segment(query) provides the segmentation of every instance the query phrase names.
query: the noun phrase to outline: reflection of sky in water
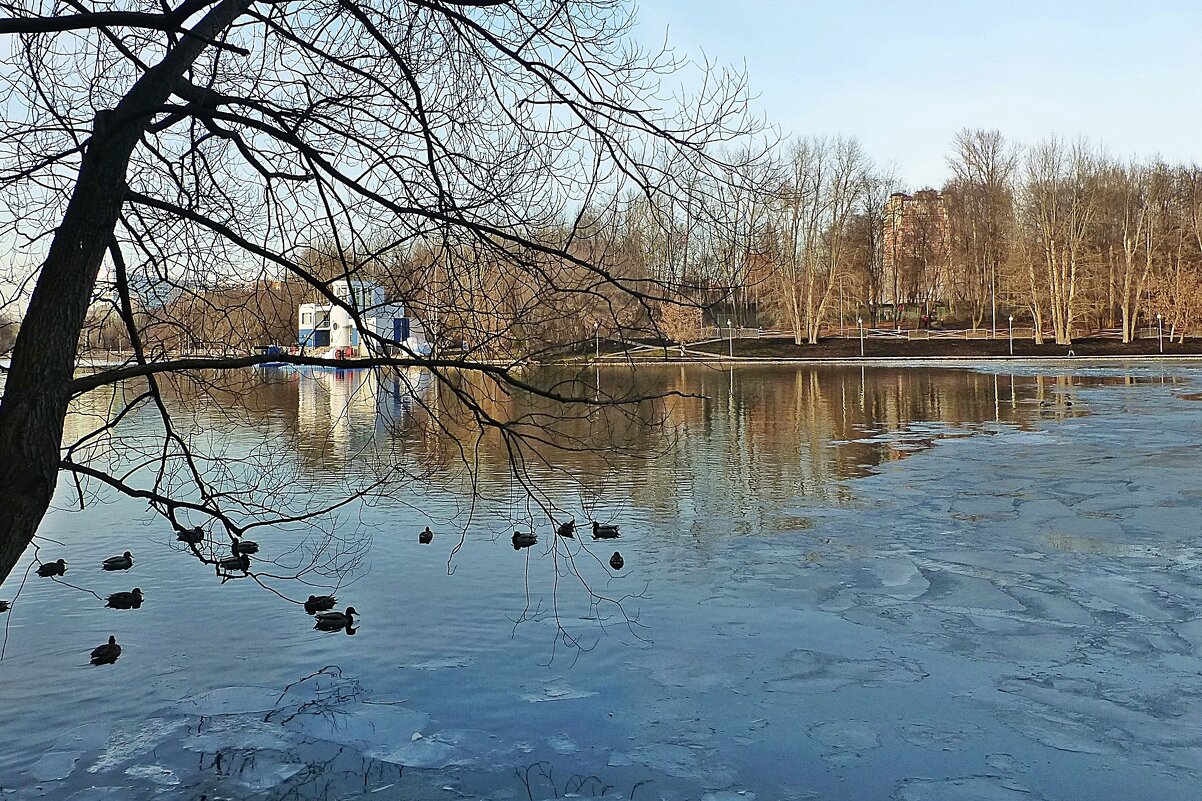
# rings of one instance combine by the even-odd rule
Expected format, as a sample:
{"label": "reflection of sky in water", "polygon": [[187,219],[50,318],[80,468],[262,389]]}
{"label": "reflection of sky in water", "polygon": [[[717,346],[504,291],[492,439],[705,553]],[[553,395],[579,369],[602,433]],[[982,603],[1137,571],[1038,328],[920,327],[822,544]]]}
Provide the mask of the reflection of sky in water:
{"label": "reflection of sky in water", "polygon": [[[459,529],[437,521],[434,545],[418,546],[415,533],[429,520],[447,521],[463,508],[454,494],[434,491],[342,514],[338,532],[359,531],[370,549],[336,591],[364,614],[356,637],[318,633],[304,612],[245,580],[219,584],[134,503],[121,500],[49,518],[40,553],[69,560],[68,581],[104,594],[138,584],[148,600],[136,613],[106,610],[90,596],[49,580],[30,579],[10,614],[0,693],[8,749],[0,759],[0,786],[21,788],[16,797],[138,798],[260,795],[265,798],[551,797],[565,795],[689,799],[1106,799],[1191,797],[1200,759],[1202,546],[1196,527],[1202,404],[1189,400],[1192,374],[993,375],[987,372],[763,368],[721,372],[667,368],[641,373],[649,388],[697,391],[708,399],[680,402],[671,436],[625,431],[622,452],[572,456],[559,466],[587,478],[612,465],[599,515],[623,523],[617,543],[554,542],[544,523],[538,547],[516,552],[508,544],[512,521],[524,516],[491,440],[477,457],[489,492],[448,571]],[[429,385],[409,394],[352,376],[277,376],[269,385],[239,388],[251,421],[216,414],[223,398],[189,406],[199,419],[222,426],[224,448],[248,453],[259,436],[269,437],[313,493],[371,459],[443,463],[428,421]],[[86,651],[114,632],[127,650],[112,668],[86,668]],[[581,499],[562,473],[542,467],[534,473],[564,507],[578,509]],[[257,536],[267,554],[293,559],[291,534],[265,530]],[[130,574],[104,574],[98,561],[129,546],[138,559]],[[616,546],[627,566],[614,578],[604,565]],[[300,599],[317,588],[275,581],[276,588]],[[594,417],[566,423],[578,432],[603,423]],[[565,646],[556,622],[586,650]],[[17,575],[0,592],[7,600],[18,592]]]}

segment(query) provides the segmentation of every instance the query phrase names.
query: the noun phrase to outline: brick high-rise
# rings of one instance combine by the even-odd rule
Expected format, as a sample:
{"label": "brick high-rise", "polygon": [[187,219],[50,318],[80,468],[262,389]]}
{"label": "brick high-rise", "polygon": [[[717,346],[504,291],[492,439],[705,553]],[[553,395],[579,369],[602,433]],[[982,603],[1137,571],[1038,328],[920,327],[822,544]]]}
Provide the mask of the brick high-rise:
{"label": "brick high-rise", "polygon": [[926,188],[913,194],[893,193],[884,206],[883,268],[881,292],[882,301],[891,304],[932,302],[942,298],[950,257],[950,227],[948,210],[944,199],[938,191]]}

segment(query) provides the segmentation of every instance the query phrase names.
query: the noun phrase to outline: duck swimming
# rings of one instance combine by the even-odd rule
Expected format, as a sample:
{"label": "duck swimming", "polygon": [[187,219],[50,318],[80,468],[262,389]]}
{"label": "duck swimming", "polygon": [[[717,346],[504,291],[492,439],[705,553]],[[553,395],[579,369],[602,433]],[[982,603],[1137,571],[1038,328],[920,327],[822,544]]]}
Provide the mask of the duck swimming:
{"label": "duck swimming", "polygon": [[556,530],[556,534],[561,537],[570,538],[574,538],[575,524],[575,520],[573,519],[559,525]]}
{"label": "duck swimming", "polygon": [[204,530],[199,526],[192,528],[179,530],[176,535],[177,540],[192,545],[198,545],[203,542],[205,535]]}
{"label": "duck swimming", "polygon": [[90,657],[90,661],[92,665],[97,665],[110,664],[114,663],[121,653],[121,647],[116,641],[114,636],[110,635],[107,644],[99,646],[92,650]]}
{"label": "duck swimming", "polygon": [[331,611],[327,612],[320,612],[316,614],[316,619],[315,628],[323,630],[332,631],[339,630],[350,627],[353,623],[353,618],[357,613],[353,607],[348,606],[344,612]]}
{"label": "duck swimming", "polygon": [[308,614],[313,615],[319,612],[325,611],[333,609],[337,601],[336,597],[329,595],[316,596],[310,595],[308,599],[304,603],[305,610]]}
{"label": "duck swimming", "polygon": [[610,566],[616,571],[620,571],[624,565],[624,560],[619,551],[615,551],[609,561]]}
{"label": "duck swimming", "polygon": [[139,609],[143,601],[142,591],[138,588],[134,588],[131,592],[121,592],[113,593],[108,597],[106,607],[118,609]]}
{"label": "duck swimming", "polygon": [[217,566],[218,570],[249,572],[250,564],[250,557],[244,554],[222,558],[218,561]]}
{"label": "duck swimming", "polygon": [[608,524],[601,524],[595,521],[592,524],[592,536],[594,540],[618,538],[621,536],[619,532],[619,526]]}
{"label": "duck swimming", "polygon": [[67,568],[64,560],[60,558],[56,562],[45,563],[39,566],[37,570],[38,575],[43,577],[62,576]]}
{"label": "duck swimming", "polygon": [[7,612],[10,608],[10,603],[4,600],[0,600],[0,613]]}
{"label": "duck swimming", "polygon": [[515,531],[512,538],[512,543],[515,550],[531,547],[537,543],[537,535],[532,532],[525,532]]}
{"label": "duck swimming", "polygon": [[423,531],[419,533],[419,542],[422,544],[430,544],[433,539],[433,533],[427,525]]}
{"label": "duck swimming", "polygon": [[234,537],[232,543],[231,549],[235,557],[242,554],[251,555],[256,554],[259,550],[259,544],[253,541],[241,539]]}
{"label": "duck swimming", "polygon": [[108,571],[125,570],[131,569],[133,565],[133,558],[131,552],[125,550],[124,555],[107,558],[102,564],[103,569]]}

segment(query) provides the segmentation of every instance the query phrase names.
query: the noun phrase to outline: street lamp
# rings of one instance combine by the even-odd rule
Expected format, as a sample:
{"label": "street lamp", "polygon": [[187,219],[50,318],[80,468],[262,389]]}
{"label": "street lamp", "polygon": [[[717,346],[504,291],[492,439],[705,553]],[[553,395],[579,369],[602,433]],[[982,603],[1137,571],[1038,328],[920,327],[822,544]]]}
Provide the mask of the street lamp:
{"label": "street lamp", "polygon": [[599,361],[599,328],[600,322],[596,320],[594,324],[595,332],[595,360]]}
{"label": "street lamp", "polygon": [[734,330],[733,325],[733,318],[728,318],[729,336],[729,354],[731,359],[733,360],[733,334]]}
{"label": "street lamp", "polygon": [[859,330],[860,344],[860,354],[863,358],[865,354],[864,345],[864,336],[863,321],[862,317],[858,317],[857,322]]}
{"label": "street lamp", "polygon": [[1009,328],[1009,352],[1012,357],[1013,355],[1013,325],[1014,319],[1013,315],[1008,316]]}
{"label": "street lamp", "polygon": [[1159,313],[1156,315],[1158,323],[1158,338],[1159,352],[1163,355],[1163,319],[1162,314]]}

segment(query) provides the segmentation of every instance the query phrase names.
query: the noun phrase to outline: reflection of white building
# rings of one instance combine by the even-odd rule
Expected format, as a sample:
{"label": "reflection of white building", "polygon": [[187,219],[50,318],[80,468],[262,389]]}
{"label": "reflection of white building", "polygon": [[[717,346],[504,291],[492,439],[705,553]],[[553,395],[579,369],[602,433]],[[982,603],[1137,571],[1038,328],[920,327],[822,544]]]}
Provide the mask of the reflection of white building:
{"label": "reflection of white building", "polygon": [[409,418],[422,405],[419,394],[428,402],[433,376],[418,367],[393,370],[329,370],[300,368],[294,371],[298,396],[297,419],[302,443],[317,444],[330,456],[343,456],[360,452],[372,443],[387,440],[398,425]]}
{"label": "reflection of white building", "polygon": [[[373,350],[378,351],[379,340],[384,340],[383,344],[406,348],[414,353],[429,354],[430,348],[424,329],[418,321],[405,315],[403,303],[385,303],[384,289],[376,283],[358,281],[339,281],[333,286],[333,293],[342,303],[357,310],[364,330],[357,326],[349,311],[342,306],[328,302],[301,304],[299,311],[298,342],[302,348],[324,350],[329,348],[350,349],[357,354],[366,355]],[[377,336],[376,346],[368,345]],[[363,336],[365,331],[374,336]]]}

